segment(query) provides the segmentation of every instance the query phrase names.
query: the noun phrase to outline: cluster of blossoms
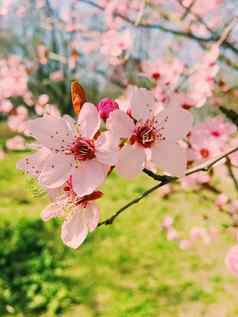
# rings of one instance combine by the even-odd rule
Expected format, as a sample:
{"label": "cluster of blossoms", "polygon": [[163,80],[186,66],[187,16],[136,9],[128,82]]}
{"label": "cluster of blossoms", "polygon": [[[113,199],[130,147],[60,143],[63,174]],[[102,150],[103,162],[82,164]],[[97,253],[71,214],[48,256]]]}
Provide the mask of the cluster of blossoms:
{"label": "cluster of blossoms", "polygon": [[[21,134],[25,131],[26,127],[25,125],[29,118],[30,113],[33,112],[40,116],[46,113],[59,113],[57,106],[50,103],[49,96],[44,94],[35,97],[29,89],[28,84],[30,74],[32,70],[32,66],[30,63],[15,55],[10,55],[8,58],[0,59],[0,117],[6,118],[7,124],[10,130]],[[24,136],[20,135],[8,140],[5,147],[9,150],[23,150],[25,147],[25,141]]]}
{"label": "cluster of blossoms", "polygon": [[11,97],[19,96],[24,97],[28,92],[28,88],[27,84],[28,80],[27,66],[23,63],[22,59],[15,55],[11,55],[6,59],[0,59],[0,112],[6,112],[10,110],[9,102],[6,106],[3,102]]}
{"label": "cluster of blossoms", "polygon": [[219,233],[217,229],[213,227],[206,229],[202,227],[192,227],[189,234],[188,238],[183,238],[179,232],[174,228],[174,220],[171,216],[166,216],[163,221],[161,226],[166,235],[166,238],[170,241],[176,241],[182,250],[186,250],[192,247],[197,241],[201,240],[204,244],[208,245],[218,237]]}
{"label": "cluster of blossoms", "polygon": [[[213,202],[219,210],[228,214],[237,224],[238,205],[237,201],[213,186],[214,177],[223,171],[217,167],[210,173],[201,172],[184,177],[186,167],[194,166],[222,154],[229,148],[237,146],[237,141],[234,137],[237,130],[235,126],[225,121],[220,115],[193,126],[189,109],[202,107],[212,95],[216,83],[215,78],[219,69],[217,62],[221,40],[204,53],[198,46],[194,50],[191,42],[196,40],[203,45],[219,38],[219,30],[225,29],[227,20],[222,16],[228,16],[223,0],[168,0],[153,0],[149,1],[133,0],[68,1],[62,11],[60,2],[39,0],[29,5],[29,1],[22,1],[13,5],[13,1],[5,0],[0,5],[0,16],[6,15],[12,8],[18,17],[26,17],[31,14],[31,9],[39,12],[39,23],[47,30],[35,47],[36,60],[34,65],[15,56],[0,60],[0,116],[6,118],[10,129],[22,134],[23,132],[35,138],[37,143],[30,146],[37,152],[18,163],[18,167],[37,179],[40,185],[46,190],[53,201],[42,213],[42,218],[46,221],[53,217],[60,217],[64,219],[62,227],[62,240],[70,247],[77,248],[91,231],[97,227],[99,220],[99,210],[95,202],[102,196],[101,187],[113,168],[120,176],[132,179],[146,169],[154,172],[159,169],[171,175],[181,177],[182,188],[196,190],[206,189],[216,194]],[[68,116],[61,117],[57,107],[51,103],[51,93],[34,95],[28,88],[28,79],[33,69],[40,69],[40,76],[32,79],[54,81],[52,85],[54,93],[58,82],[81,75],[83,67],[101,75],[109,63],[113,66],[111,72],[106,71],[107,76],[112,73],[121,86],[129,86],[126,72],[131,70],[131,61],[134,68],[133,75],[138,70],[139,75],[146,76],[153,87],[151,91],[128,87],[125,95],[115,101],[105,98],[95,106],[85,102],[76,121]],[[168,218],[163,226],[169,240],[177,240],[181,248],[186,249],[199,237],[207,243],[214,232],[200,228],[192,229],[188,239],[182,239],[173,227],[172,220]],[[183,35],[178,40],[166,38],[166,60],[161,53],[164,43],[159,44],[160,52],[153,44],[160,40],[160,32],[156,39],[156,30]],[[6,142],[6,148],[10,150],[21,150],[28,146],[23,135],[18,135]],[[226,52],[234,47],[236,32],[231,32],[225,41],[224,61],[233,59]],[[51,46],[47,47],[50,30],[60,32],[63,43],[56,44],[53,52]],[[237,274],[237,247],[233,247],[227,258],[227,265]],[[232,167],[238,166],[238,154],[234,153],[227,158]],[[173,193],[175,186],[170,184],[163,187],[165,196]],[[103,63],[98,63],[98,53],[104,57]],[[146,41],[135,42],[146,33]],[[33,113],[40,117],[29,121],[29,117]],[[58,13],[49,17],[50,8]],[[224,82],[223,89],[229,91],[229,86]],[[103,18],[98,17],[99,9],[103,14]],[[0,150],[0,160],[5,154]],[[62,51],[60,47],[67,47],[67,51]],[[89,12],[85,6],[92,6]],[[58,99],[65,97],[59,93]],[[163,56],[154,60],[155,56]]]}
{"label": "cluster of blossoms", "polygon": [[[88,232],[95,229],[99,220],[98,209],[93,201],[103,195],[99,190],[113,166],[120,176],[131,179],[140,174],[144,168],[148,168],[152,165],[174,176],[184,176],[186,168],[186,151],[177,142],[186,137],[192,126],[192,115],[187,111],[178,107],[169,107],[161,111],[151,92],[143,88],[134,88],[131,93],[129,109],[120,109],[120,104],[108,99],[104,99],[96,106],[88,102],[84,103],[76,121],[68,115],[61,117],[57,115],[47,114],[40,118],[33,119],[26,122],[26,133],[35,138],[37,142],[34,146],[38,151],[17,163],[18,167],[37,179],[40,185],[48,190],[54,201],[43,213],[42,218],[46,220],[56,216],[61,216],[65,219],[62,229],[62,240],[70,247],[77,248],[87,236]],[[101,121],[105,121],[104,126]]]}

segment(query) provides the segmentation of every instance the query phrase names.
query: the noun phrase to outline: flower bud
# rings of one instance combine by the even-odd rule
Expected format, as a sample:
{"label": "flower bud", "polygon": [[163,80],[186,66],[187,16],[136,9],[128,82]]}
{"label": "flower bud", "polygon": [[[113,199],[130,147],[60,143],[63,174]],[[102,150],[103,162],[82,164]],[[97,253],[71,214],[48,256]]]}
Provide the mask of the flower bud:
{"label": "flower bud", "polygon": [[114,100],[107,98],[103,98],[97,105],[97,109],[99,113],[101,118],[105,121],[106,121],[109,116],[111,112],[117,109],[119,109],[119,105]]}

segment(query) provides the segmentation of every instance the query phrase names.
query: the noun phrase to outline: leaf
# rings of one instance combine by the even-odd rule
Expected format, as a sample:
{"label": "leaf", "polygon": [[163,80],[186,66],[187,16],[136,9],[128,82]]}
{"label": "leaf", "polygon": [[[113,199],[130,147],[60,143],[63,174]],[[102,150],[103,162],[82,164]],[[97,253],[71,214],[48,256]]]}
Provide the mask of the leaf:
{"label": "leaf", "polygon": [[83,88],[77,81],[73,81],[71,84],[71,95],[73,108],[75,113],[78,114],[79,114],[80,110],[81,110],[82,106],[86,101],[86,94]]}
{"label": "leaf", "polygon": [[231,121],[238,127],[238,112],[237,114],[234,110],[223,108],[225,107],[220,107],[221,112]]}

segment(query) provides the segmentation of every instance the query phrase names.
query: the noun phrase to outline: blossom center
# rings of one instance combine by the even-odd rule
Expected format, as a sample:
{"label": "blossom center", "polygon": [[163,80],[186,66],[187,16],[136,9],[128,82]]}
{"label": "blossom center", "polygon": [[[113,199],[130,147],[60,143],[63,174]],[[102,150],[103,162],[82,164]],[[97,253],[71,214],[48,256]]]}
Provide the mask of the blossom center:
{"label": "blossom center", "polygon": [[221,135],[220,131],[215,130],[211,132],[212,136],[217,137],[219,137]]}
{"label": "blossom center", "polygon": [[209,150],[205,148],[202,148],[200,151],[201,156],[205,159],[209,157]]}
{"label": "blossom center", "polygon": [[147,122],[141,125],[140,123],[135,129],[134,132],[129,141],[131,145],[132,144],[137,143],[141,145],[146,148],[148,148],[152,146],[152,145],[156,140],[159,135],[158,136],[158,132],[153,123],[151,120],[148,120]]}
{"label": "blossom center", "polygon": [[92,140],[84,139],[80,137],[78,137],[73,143],[70,149],[70,153],[74,155],[75,159],[81,161],[90,160],[94,158],[95,158],[95,146],[93,141]]}
{"label": "blossom center", "polygon": [[153,79],[158,80],[159,80],[161,76],[159,72],[154,72],[152,75]]}

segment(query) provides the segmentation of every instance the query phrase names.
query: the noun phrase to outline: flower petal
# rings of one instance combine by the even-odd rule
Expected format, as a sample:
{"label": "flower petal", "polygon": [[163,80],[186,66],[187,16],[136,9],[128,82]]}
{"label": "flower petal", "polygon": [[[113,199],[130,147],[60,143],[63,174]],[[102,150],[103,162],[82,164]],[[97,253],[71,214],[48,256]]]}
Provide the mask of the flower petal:
{"label": "flower petal", "polygon": [[185,175],[186,167],[186,151],[183,149],[177,144],[176,143],[160,142],[155,145],[155,146],[151,148],[151,159],[153,163],[154,163],[163,170],[174,176],[180,177]]}
{"label": "flower petal", "polygon": [[59,153],[55,154],[56,153],[51,153],[48,158],[46,163],[44,165],[41,173],[39,178],[39,182],[44,186],[48,187],[49,188],[55,188],[60,186],[64,184],[70,174],[72,167],[73,162],[72,160],[72,156],[67,156],[63,154]]}
{"label": "flower petal", "polygon": [[85,214],[89,231],[91,232],[96,229],[97,225],[99,221],[99,209],[95,203],[90,203],[90,201],[87,205],[85,212],[86,212]]}
{"label": "flower petal", "polygon": [[72,136],[77,137],[78,133],[76,128],[77,126],[77,124],[75,120],[70,116],[66,114],[67,115],[65,115],[62,117],[66,123],[68,127],[71,132]]}
{"label": "flower petal", "polygon": [[73,136],[64,119],[53,116],[46,115],[45,117],[32,120],[30,120],[26,123],[26,127],[29,132],[29,134],[36,138],[41,144],[48,148],[52,150],[54,149],[58,149],[62,146],[72,143],[73,139]]}
{"label": "flower petal", "polygon": [[63,201],[55,202],[50,204],[42,211],[41,216],[41,217],[43,221],[47,221],[51,219],[59,216],[63,216],[64,212],[62,207],[63,205]]}
{"label": "flower petal", "polygon": [[132,116],[137,120],[141,120],[150,118],[154,113],[156,109],[155,104],[155,99],[153,93],[148,90],[144,88],[139,88],[135,87],[132,92],[130,100]]}
{"label": "flower petal", "polygon": [[41,170],[49,155],[50,151],[48,151],[48,150],[44,148],[42,149],[31,155],[30,155],[23,159],[17,162],[17,169],[23,170],[25,172],[31,176],[34,177],[38,178],[40,175]]}
{"label": "flower petal", "polygon": [[181,139],[185,137],[191,129],[192,127],[193,119],[192,115],[189,111],[182,109],[179,107],[174,107],[172,106],[167,108],[161,112],[156,116],[156,119],[158,123],[158,129],[160,129],[162,135],[169,141],[176,141]]}
{"label": "flower petal", "polygon": [[88,229],[86,220],[85,216],[85,212],[86,211],[81,208],[77,208],[71,216],[71,217],[64,222],[61,229],[61,238],[66,245],[74,249],[78,248],[83,242],[87,236],[88,232]]}
{"label": "flower petal", "polygon": [[98,161],[104,164],[109,165],[115,165],[117,161],[119,146],[118,141],[118,139],[116,143],[116,138],[111,135],[110,132],[103,132],[98,138],[96,142],[96,152],[95,154]]}
{"label": "flower petal", "polygon": [[116,170],[120,176],[122,176],[126,178],[131,179],[135,177],[142,171],[144,163],[146,159],[146,155],[145,151],[142,147],[136,146],[134,146],[127,144],[119,151],[118,158],[118,162],[116,165]]}
{"label": "flower petal", "polygon": [[83,106],[78,118],[78,123],[80,126],[80,134],[84,137],[90,139],[94,136],[100,127],[100,117],[96,107],[91,103],[85,103]]}
{"label": "flower petal", "polygon": [[108,170],[107,166],[104,165],[98,162],[94,159],[94,160],[85,161],[80,163],[78,167],[73,169],[72,174],[72,183],[73,189],[77,194],[80,197],[91,194],[91,193],[99,187],[104,181]]}
{"label": "flower petal", "polygon": [[133,120],[129,117],[129,115],[124,112],[120,110],[114,110],[110,115],[107,121],[106,125],[111,134],[118,139],[123,138],[128,138],[132,133],[135,127]]}

